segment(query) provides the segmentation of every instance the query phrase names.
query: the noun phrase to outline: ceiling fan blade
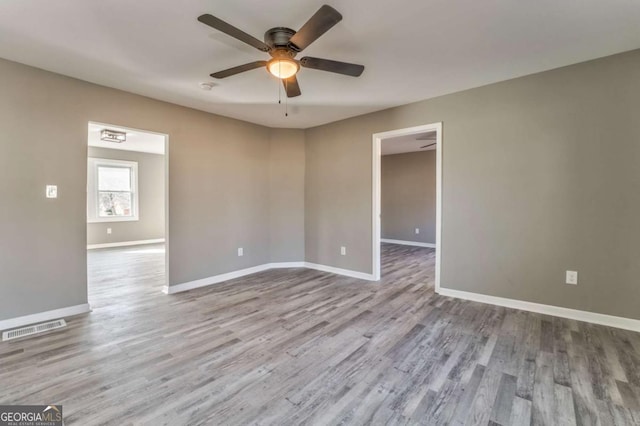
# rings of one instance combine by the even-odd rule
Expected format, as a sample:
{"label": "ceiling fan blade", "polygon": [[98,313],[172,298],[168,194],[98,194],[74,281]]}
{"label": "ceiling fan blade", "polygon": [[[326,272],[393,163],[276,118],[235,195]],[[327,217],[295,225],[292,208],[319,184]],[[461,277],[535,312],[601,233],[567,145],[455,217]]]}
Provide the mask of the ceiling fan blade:
{"label": "ceiling fan blade", "polygon": [[342,20],[342,15],[333,8],[327,5],[323,5],[300,29],[290,40],[290,42],[298,51],[302,51],[335,25]]}
{"label": "ceiling fan blade", "polygon": [[424,145],[426,146],[421,146],[420,149],[423,149],[437,144],[435,143],[431,143],[433,144]]}
{"label": "ceiling fan blade", "polygon": [[342,62],[312,57],[303,57],[300,61],[301,66],[314,69],[336,73],[357,77],[361,75],[365,67],[361,65]]}
{"label": "ceiling fan blade", "polygon": [[267,61],[256,61],[231,68],[214,73],[211,74],[211,77],[218,79],[220,79],[235,75],[243,72],[266,66]]}
{"label": "ceiling fan blade", "polygon": [[283,79],[282,81],[286,91],[287,97],[292,98],[292,97],[296,97],[301,95],[301,91],[296,77],[295,75],[287,79]]}
{"label": "ceiling fan blade", "polygon": [[211,27],[248,44],[259,50],[266,52],[270,51],[270,47],[261,41],[250,35],[212,15],[208,14],[205,14],[198,17],[198,21],[199,21]]}

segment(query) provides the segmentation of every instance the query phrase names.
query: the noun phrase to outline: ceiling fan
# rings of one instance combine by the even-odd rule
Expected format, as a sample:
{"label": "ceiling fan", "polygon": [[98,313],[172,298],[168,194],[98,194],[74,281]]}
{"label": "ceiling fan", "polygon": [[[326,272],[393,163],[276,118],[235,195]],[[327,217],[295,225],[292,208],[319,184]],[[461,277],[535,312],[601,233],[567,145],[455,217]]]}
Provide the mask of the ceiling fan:
{"label": "ceiling fan", "polygon": [[198,21],[252,46],[261,51],[269,54],[273,58],[268,61],[256,61],[210,74],[214,78],[221,79],[254,69],[264,67],[273,75],[282,80],[288,97],[295,97],[301,95],[301,91],[296,76],[301,67],[336,73],[356,77],[360,76],[364,69],[363,65],[354,64],[312,57],[304,57],[299,60],[294,59],[296,55],[307,47],[335,25],[342,20],[342,15],[333,8],[324,4],[297,32],[291,29],[283,27],[275,27],[266,31],[263,42],[210,14],[205,14],[198,17]]}
{"label": "ceiling fan", "polygon": [[[437,133],[433,132],[432,133],[428,133],[420,135],[415,139],[418,141],[436,141],[436,134]],[[420,147],[419,149],[424,149],[437,144],[437,142],[434,142]]]}

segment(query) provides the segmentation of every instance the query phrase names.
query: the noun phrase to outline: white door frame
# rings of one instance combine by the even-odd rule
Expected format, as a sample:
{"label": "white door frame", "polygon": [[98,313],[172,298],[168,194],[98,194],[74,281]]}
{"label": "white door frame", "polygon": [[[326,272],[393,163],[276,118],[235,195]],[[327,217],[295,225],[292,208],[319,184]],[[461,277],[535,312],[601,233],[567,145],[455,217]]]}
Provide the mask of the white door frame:
{"label": "white door frame", "polygon": [[99,122],[91,120],[87,123],[101,126],[121,129],[132,132],[155,134],[164,137],[164,160],[165,165],[164,176],[165,192],[164,190],[165,229],[164,241],[165,247],[165,284],[164,288],[169,286],[169,203],[169,134],[162,133],[143,129],[135,128],[113,124]]}
{"label": "white door frame", "polygon": [[372,235],[373,246],[372,251],[373,279],[376,281],[380,280],[381,274],[380,250],[381,238],[381,223],[380,219],[381,209],[381,143],[383,139],[435,131],[436,135],[436,247],[435,274],[435,292],[439,292],[440,284],[441,244],[442,216],[442,138],[442,122],[441,122],[373,134],[372,141]]}

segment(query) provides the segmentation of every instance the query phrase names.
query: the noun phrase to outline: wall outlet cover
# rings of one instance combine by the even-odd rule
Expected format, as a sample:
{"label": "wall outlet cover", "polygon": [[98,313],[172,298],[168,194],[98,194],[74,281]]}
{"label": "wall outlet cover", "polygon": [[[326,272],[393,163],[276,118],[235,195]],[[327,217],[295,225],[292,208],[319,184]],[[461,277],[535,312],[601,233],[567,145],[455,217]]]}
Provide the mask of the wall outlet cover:
{"label": "wall outlet cover", "polygon": [[243,248],[238,248],[237,252],[238,254],[238,256],[243,256],[244,252],[243,254]]}
{"label": "wall outlet cover", "polygon": [[343,246],[341,248],[341,255],[345,256],[346,254],[346,248],[347,247]]}
{"label": "wall outlet cover", "polygon": [[576,271],[571,271],[567,270],[566,273],[566,284],[575,285],[579,284],[578,283],[578,272]]}

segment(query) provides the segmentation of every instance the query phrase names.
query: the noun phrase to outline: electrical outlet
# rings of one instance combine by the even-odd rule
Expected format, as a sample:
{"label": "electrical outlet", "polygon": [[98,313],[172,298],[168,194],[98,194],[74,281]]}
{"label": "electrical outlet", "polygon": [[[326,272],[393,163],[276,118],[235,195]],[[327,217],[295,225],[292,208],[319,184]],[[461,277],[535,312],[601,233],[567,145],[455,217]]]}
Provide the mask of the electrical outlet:
{"label": "electrical outlet", "polygon": [[420,229],[419,228],[415,228],[415,234],[419,234],[420,233]]}
{"label": "electrical outlet", "polygon": [[342,246],[340,251],[341,255],[345,256],[346,254],[346,247],[344,246]]}
{"label": "electrical outlet", "polygon": [[112,234],[112,228],[107,228],[106,232],[108,233],[106,234]]}
{"label": "electrical outlet", "polygon": [[578,283],[578,272],[576,271],[566,271],[566,284],[575,285],[579,284]]}
{"label": "electrical outlet", "polygon": [[238,248],[237,251],[239,257],[243,256],[244,252],[243,254],[243,248],[241,247],[242,248]]}

